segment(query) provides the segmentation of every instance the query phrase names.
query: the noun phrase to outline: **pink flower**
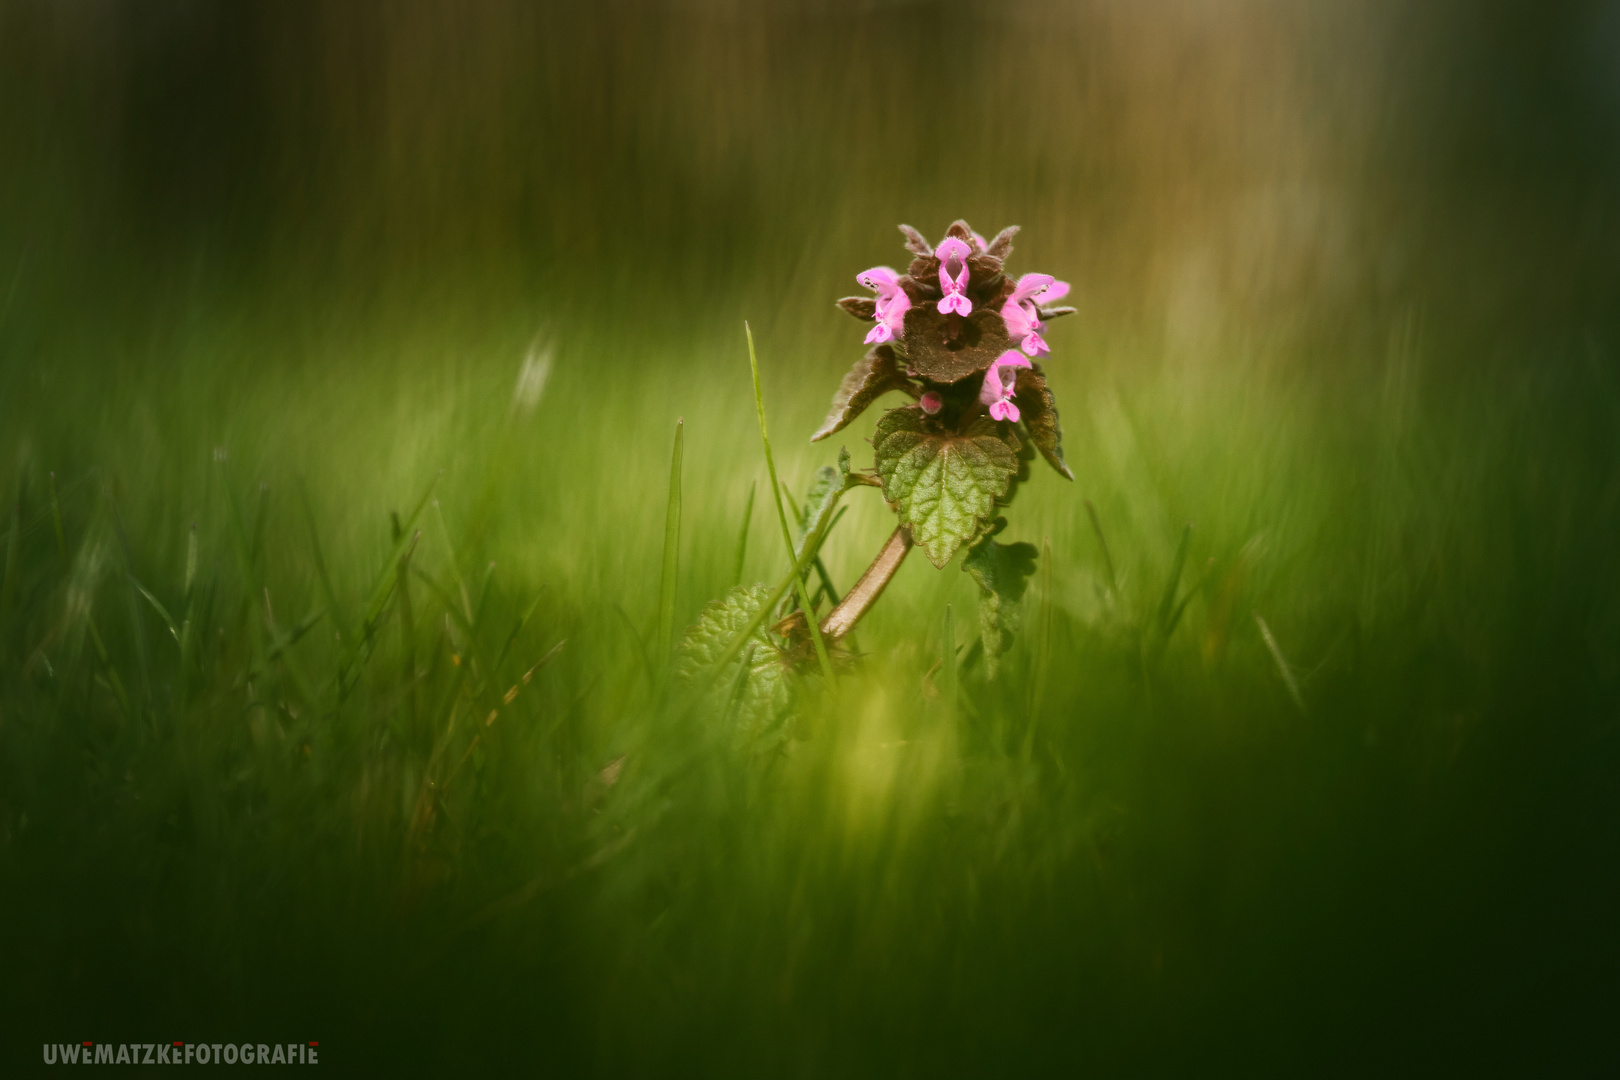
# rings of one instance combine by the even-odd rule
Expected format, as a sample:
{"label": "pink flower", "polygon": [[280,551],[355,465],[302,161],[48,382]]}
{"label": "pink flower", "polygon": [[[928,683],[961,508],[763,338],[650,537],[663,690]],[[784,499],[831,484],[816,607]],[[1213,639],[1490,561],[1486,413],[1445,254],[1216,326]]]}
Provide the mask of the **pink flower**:
{"label": "pink flower", "polygon": [[938,392],[930,390],[922,394],[919,404],[924,413],[931,416],[936,415],[940,412],[943,406],[943,398]]}
{"label": "pink flower", "polygon": [[1015,350],[1009,350],[1001,354],[985,373],[979,396],[982,403],[988,406],[989,414],[994,420],[1016,422],[1020,419],[1020,412],[1013,400],[1016,390],[1016,372],[1009,369],[1033,367],[1030,360]]}
{"label": "pink flower", "polygon": [[1039,318],[1038,304],[1054,302],[1067,294],[1070,287],[1068,283],[1054,280],[1050,275],[1032,273],[1024,275],[1019,279],[1014,291],[1002,306],[1001,314],[1012,339],[1019,342],[1023,352],[1032,357],[1048,352],[1049,348],[1039,334],[1042,324]]}
{"label": "pink flower", "polygon": [[1033,357],[1049,350],[1043,339],[1038,335],[1042,325],[1035,313],[1010,298],[1001,308],[1001,315],[1007,327],[1009,336],[1015,342],[1019,343],[1024,352]]}
{"label": "pink flower", "polygon": [[939,278],[945,296],[938,302],[937,309],[942,315],[953,312],[965,316],[972,312],[972,301],[965,295],[970,275],[967,260],[971,252],[966,242],[954,237],[947,237],[936,250],[935,254],[940,263]]}
{"label": "pink flower", "polygon": [[879,266],[869,269],[856,276],[858,283],[878,294],[875,309],[875,318],[878,323],[865,338],[866,344],[888,342],[901,335],[904,315],[910,306],[910,299],[899,284],[899,277],[892,268]]}
{"label": "pink flower", "polygon": [[902,291],[899,282],[899,277],[893,269],[885,266],[871,268],[857,275],[859,285],[878,293],[877,305],[880,316],[886,304]]}
{"label": "pink flower", "polygon": [[869,344],[886,342],[902,336],[904,316],[911,306],[910,299],[903,290],[897,290],[886,302],[880,297],[877,307],[877,325],[866,335],[865,342]]}

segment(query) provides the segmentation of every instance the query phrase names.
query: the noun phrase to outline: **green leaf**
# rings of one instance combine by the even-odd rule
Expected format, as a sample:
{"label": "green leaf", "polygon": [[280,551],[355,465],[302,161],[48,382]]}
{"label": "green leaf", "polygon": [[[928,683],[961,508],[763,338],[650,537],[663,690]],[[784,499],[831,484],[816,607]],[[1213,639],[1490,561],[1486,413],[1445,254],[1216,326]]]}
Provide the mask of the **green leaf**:
{"label": "green leaf", "polygon": [[734,715],[738,725],[746,730],[756,730],[781,719],[791,706],[791,687],[776,644],[762,625],[756,625],[743,647],[727,657],[728,648],[771,600],[770,592],[761,584],[734,587],[723,599],[710,602],[701,612],[698,621],[686,630],[675,652],[673,676],[680,683],[708,682],[706,697],[710,708]]}
{"label": "green leaf", "polygon": [[811,437],[811,443],[826,438],[846,426],[883,394],[891,390],[910,388],[911,383],[899,368],[892,348],[885,344],[875,346],[848,372],[835,396],[830,410],[822,425]]}
{"label": "green leaf", "polygon": [[990,519],[997,500],[1004,496],[1020,465],[1014,448],[1000,434],[997,422],[981,416],[964,434],[944,430],[915,406],[891,410],[879,422],[875,436],[876,460],[886,500],[895,507],[912,538],[937,568],[945,566],[960,546],[972,540]]}
{"label": "green leaf", "polygon": [[800,554],[805,538],[821,519],[823,515],[849,488],[848,478],[850,459],[847,449],[842,449],[836,466],[824,466],[818,469],[806,495],[799,517],[794,539],[794,553],[796,558]]}
{"label": "green leaf", "polygon": [[963,564],[963,570],[971,574],[981,587],[980,616],[981,637],[990,678],[995,678],[1000,657],[1010,649],[1021,622],[1021,602],[1035,568],[1037,549],[1030,543],[1002,544],[987,536],[970,550]]}
{"label": "green leaf", "polygon": [[1031,441],[1051,466],[1067,479],[1074,480],[1073,475],[1064,460],[1061,448],[1062,435],[1055,403],[1043,373],[1037,364],[1030,368],[1019,370],[1014,398],[1021,414],[1021,419]]}

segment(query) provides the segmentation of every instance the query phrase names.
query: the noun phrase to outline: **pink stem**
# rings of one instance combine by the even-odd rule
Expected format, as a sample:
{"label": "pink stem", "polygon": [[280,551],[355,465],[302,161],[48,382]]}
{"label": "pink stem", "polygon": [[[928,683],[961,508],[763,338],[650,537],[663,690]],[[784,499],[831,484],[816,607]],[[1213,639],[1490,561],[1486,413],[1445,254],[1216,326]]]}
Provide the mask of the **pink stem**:
{"label": "pink stem", "polygon": [[875,602],[894,575],[913,545],[906,529],[902,526],[893,533],[868,569],[841,602],[832,609],[820,625],[821,632],[826,639],[835,640],[849,633],[858,621]]}

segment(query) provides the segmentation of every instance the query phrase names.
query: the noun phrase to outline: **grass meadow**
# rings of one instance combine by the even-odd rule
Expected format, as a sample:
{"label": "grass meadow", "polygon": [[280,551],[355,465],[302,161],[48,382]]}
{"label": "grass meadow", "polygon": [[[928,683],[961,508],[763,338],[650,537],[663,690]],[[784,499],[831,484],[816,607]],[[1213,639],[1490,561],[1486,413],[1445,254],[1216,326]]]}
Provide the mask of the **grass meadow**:
{"label": "grass meadow", "polygon": [[[0,330],[0,959],[5,1059],[35,1069],[39,1042],[320,1040],[323,1063],[351,1072],[767,1076],[1580,1074],[1613,1054],[1620,761],[1620,390],[1608,263],[1572,236],[1605,235],[1553,179],[1457,179],[1473,142],[1413,180],[1376,156],[1367,177],[1294,129],[1236,120],[1198,88],[1276,102],[1294,85],[1265,65],[1233,84],[1223,63],[1194,64],[1190,90],[1159,81],[1147,30],[1117,11],[1106,49],[1055,32],[1039,54],[1091,64],[1098,83],[1050,106],[1093,141],[1051,135],[1046,157],[970,112],[1009,165],[907,183],[946,159],[924,110],[916,132],[856,150],[837,120],[857,89],[832,76],[791,93],[718,46],[675,63],[642,28],[617,53],[570,23],[627,90],[572,126],[555,120],[576,90],[520,83],[538,105],[467,131],[554,121],[555,146],[606,153],[546,189],[546,214],[525,216],[506,142],[445,134],[500,107],[485,76],[435,66],[427,22],[408,35],[400,115],[331,111],[332,139],[394,149],[371,189],[280,128],[289,161],[328,161],[327,184],[192,198],[146,185],[177,97],[151,98],[111,180],[85,164],[105,145],[68,89],[76,53],[6,77],[6,146],[78,148],[7,168]],[[753,325],[778,471],[797,495],[844,444],[866,469],[877,409],[825,444],[807,443],[865,331],[832,305],[865,266],[900,259],[896,220],[936,233],[959,214],[985,229],[1024,224],[1016,265],[1074,279],[1081,313],[1054,325],[1049,370],[1074,483],[1036,464],[1004,535],[1042,548],[1018,643],[995,680],[968,666],[953,694],[934,671],[975,633],[977,586],[913,554],[857,634],[860,662],[763,740],[672,686],[659,624],[672,439],[683,423],[675,630],[736,584],[779,582],[790,564],[770,502],[742,326]],[[877,35],[797,22],[714,17],[801,77]],[[823,551],[830,578],[846,590],[894,527],[877,491],[859,489]],[[1017,99],[1004,29],[987,38],[984,117]],[[1310,215],[1342,198],[1387,250]],[[925,66],[926,33],[881,78],[891,94]],[[501,67],[504,35],[474,19],[471,49]],[[54,129],[18,95],[31,78],[51,87]],[[586,70],[547,36],[536,71]],[[227,51],[200,67],[196,85],[231,85]],[[1201,150],[1164,149],[1188,125],[1213,133]],[[1270,48],[1224,31],[1211,56]],[[704,96],[729,78],[761,95]],[[435,107],[423,85],[457,71]],[[488,239],[509,210],[517,240]],[[803,143],[769,142],[779,121]]]}

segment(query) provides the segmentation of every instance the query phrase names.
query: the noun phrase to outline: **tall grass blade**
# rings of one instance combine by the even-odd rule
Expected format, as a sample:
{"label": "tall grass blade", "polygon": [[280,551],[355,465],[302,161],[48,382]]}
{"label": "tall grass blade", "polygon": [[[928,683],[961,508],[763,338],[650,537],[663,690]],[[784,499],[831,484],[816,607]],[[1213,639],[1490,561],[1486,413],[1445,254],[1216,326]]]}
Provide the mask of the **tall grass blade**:
{"label": "tall grass blade", "polygon": [[421,534],[419,530],[412,534],[411,543],[400,556],[397,565],[396,589],[402,651],[401,662],[405,688],[406,730],[415,738],[418,712],[417,694],[418,684],[416,669],[414,616],[409,587],[410,563]]}
{"label": "tall grass blade", "polygon": [[667,661],[670,654],[674,626],[682,502],[683,420],[677,419],[671,459],[668,498],[662,560],[657,642],[660,662]]}
{"label": "tall grass blade", "polygon": [[[724,669],[727,662],[739,651],[797,581],[801,591],[803,587],[803,574],[813,561],[830,530],[835,515],[827,513],[823,521],[817,525],[788,573],[771,592],[762,606],[745,626],[738,632],[709,669],[709,676]],[[710,677],[706,676],[700,682],[708,682]]]}
{"label": "tall grass blade", "polygon": [[1186,609],[1191,602],[1206,586],[1213,573],[1215,565],[1215,557],[1210,557],[1207,561],[1204,571],[1178,602],[1170,618],[1165,630],[1166,639],[1173,633]]}
{"label": "tall grass blade", "polygon": [[259,501],[250,551],[250,559],[253,565],[258,566],[264,554],[264,539],[267,526],[270,492],[268,483],[261,482],[259,486]]}
{"label": "tall grass blade", "polygon": [[196,522],[192,522],[188,532],[187,553],[185,568],[184,583],[184,596],[189,600],[195,584],[198,560],[198,538]]}
{"label": "tall grass blade", "polygon": [[1258,612],[1252,612],[1263,639],[1276,665],[1291,698],[1302,713],[1306,713],[1307,709],[1296,678],[1291,667],[1285,658],[1268,624]]}
{"label": "tall grass blade", "polygon": [[319,583],[341,645],[346,652],[352,648],[352,639],[349,625],[335,591],[319,541],[318,532],[306,485],[300,480],[299,484],[300,500],[304,510],[310,537],[311,551]]}
{"label": "tall grass blade", "polygon": [[1117,577],[1109,546],[1102,528],[1099,516],[1093,503],[1087,498],[1085,505],[1089,520],[1099,545],[1107,575],[1108,586],[1111,596],[1117,595]]}
{"label": "tall grass blade", "polygon": [[362,645],[375,631],[384,608],[397,580],[397,564],[408,546],[414,547],[417,535],[409,532],[428,503],[440,476],[436,475],[411,513],[403,521],[394,513],[395,547],[387,562],[381,566],[368,597],[365,613],[359,634]]}
{"label": "tall grass blade", "polygon": [[470,595],[459,567],[459,562],[444,518],[439,500],[433,499],[432,504],[439,527],[442,541],[445,547],[446,557],[449,563],[453,578],[458,588],[460,598],[467,623],[470,627],[473,619],[473,610]]}
{"label": "tall grass blade", "polygon": [[1156,624],[1161,641],[1168,636],[1181,577],[1185,566],[1192,527],[1190,523],[1184,527],[1172,565],[1171,571],[1160,601],[1156,618]]}
{"label": "tall grass blade", "polygon": [[65,561],[67,557],[65,537],[60,510],[55,474],[53,470],[49,475],[49,486],[52,518],[59,556]]}
{"label": "tall grass blade", "polygon": [[10,528],[7,535],[5,563],[3,579],[0,579],[0,614],[9,612],[14,598],[18,568],[20,537],[22,526],[22,512],[19,493],[19,501],[14,505]]}
{"label": "tall grass blade", "polygon": [[735,565],[732,580],[734,584],[742,584],[742,579],[749,531],[757,487],[757,481],[751,481],[736,547]]}
{"label": "tall grass blade", "polygon": [[[769,439],[756,354],[751,329],[745,322],[753,387],[759,426],[774,500],[781,530],[790,563],[797,563],[793,537],[781,499],[780,486]],[[829,690],[834,689],[834,677],[830,659],[803,581],[797,570],[792,581],[811,636],[818,661]],[[806,551],[811,548],[807,542]]]}
{"label": "tall grass blade", "polygon": [[941,663],[938,689],[945,705],[947,716],[954,719],[959,697],[959,679],[958,660],[955,637],[953,605],[947,604],[942,617],[941,634]]}
{"label": "tall grass blade", "polygon": [[149,650],[144,621],[141,617],[139,600],[142,589],[137,580],[131,552],[121,518],[115,505],[113,511],[113,521],[121,552],[124,558],[126,576],[131,586],[128,599],[133,637],[140,669],[143,705],[150,711],[152,703],[152,685]]}
{"label": "tall grass blade", "polygon": [[1030,714],[1022,750],[1023,758],[1027,761],[1031,755],[1035,733],[1044,699],[1050,671],[1053,632],[1054,602],[1051,579],[1051,546],[1049,537],[1043,537],[1040,561],[1041,602],[1040,620],[1036,630],[1035,653],[1035,669],[1032,683],[1029,708]]}

